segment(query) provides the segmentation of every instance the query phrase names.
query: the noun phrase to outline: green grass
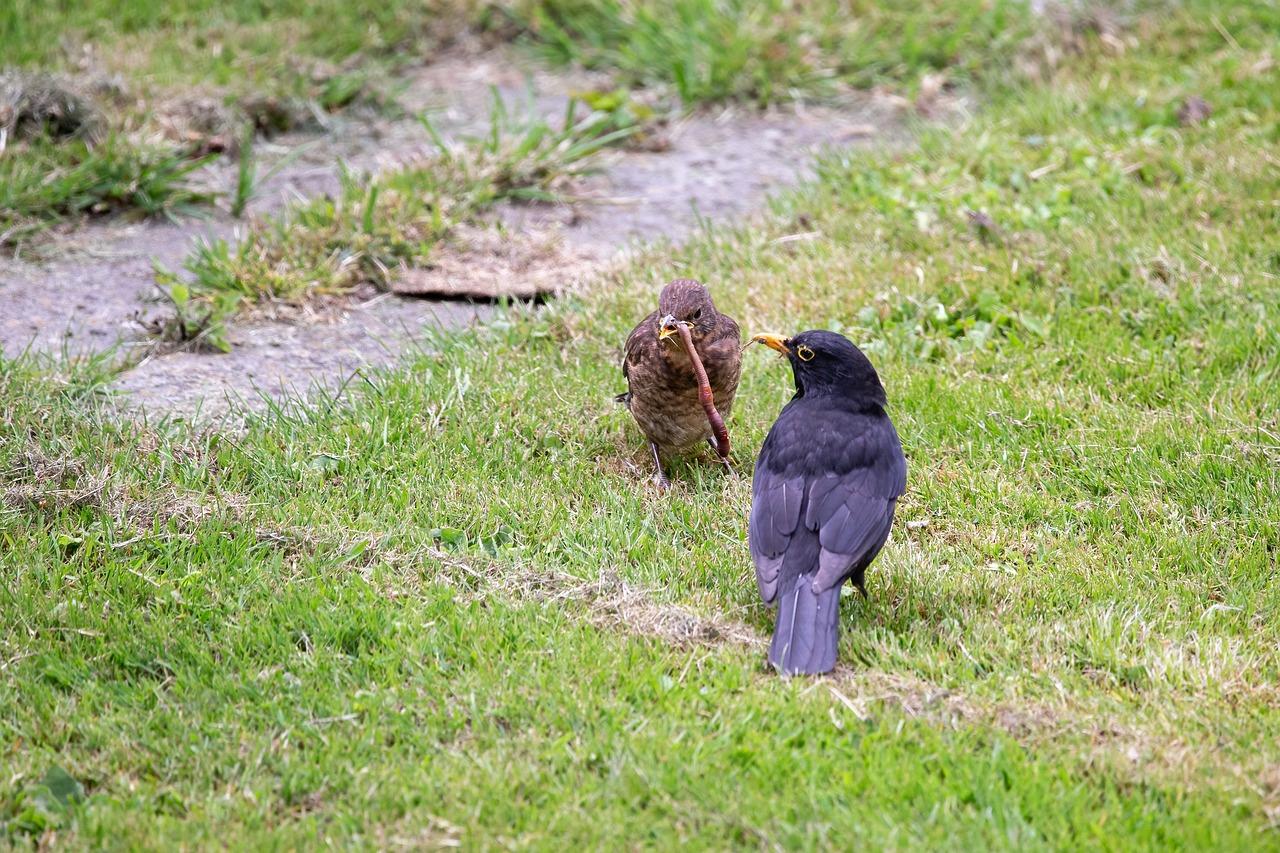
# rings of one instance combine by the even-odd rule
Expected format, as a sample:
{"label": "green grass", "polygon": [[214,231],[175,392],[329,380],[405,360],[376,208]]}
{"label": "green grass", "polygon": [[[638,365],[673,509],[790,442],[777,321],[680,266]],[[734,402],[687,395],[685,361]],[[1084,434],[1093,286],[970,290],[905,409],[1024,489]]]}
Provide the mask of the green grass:
{"label": "green grass", "polygon": [[[1279,717],[1275,557],[1280,548],[1280,429],[1275,402],[1280,356],[1280,173],[1267,155],[1280,135],[1272,66],[1279,23],[1273,5],[1167,11],[1135,22],[1123,54],[1093,43],[1042,87],[1006,94],[963,129],[926,132],[918,150],[828,157],[814,184],[780,201],[767,221],[641,258],[577,301],[509,313],[489,328],[430,340],[403,369],[354,381],[343,399],[270,411],[236,435],[121,422],[95,410],[102,365],[49,380],[24,362],[0,366],[0,562],[8,617],[0,627],[0,739],[9,781],[0,804],[12,840],[153,846],[366,845],[748,847],[1277,849]],[[792,388],[784,365],[752,349],[732,422],[742,478],[727,480],[710,457],[675,464],[672,492],[653,492],[641,438],[610,396],[621,388],[616,351],[666,277],[697,275],[748,329],[840,328],[866,346],[881,371],[910,461],[909,487],[892,540],[869,576],[870,599],[845,598],[840,671],[832,682],[784,681],[765,673],[759,648],[738,642],[670,643],[669,607],[765,635],[771,617],[757,601],[745,541],[750,456]],[[1180,127],[1176,107],[1192,94],[1214,106],[1209,122]],[[628,599],[574,585],[614,576],[643,591]]]}
{"label": "green grass", "polygon": [[193,158],[170,148],[141,145],[113,133],[100,143],[79,139],[56,143],[44,138],[13,145],[0,158],[0,249],[18,250],[26,241],[56,223],[71,219],[93,218],[124,212],[140,216],[173,216],[194,211],[212,201],[213,195],[190,185],[190,174],[207,162],[207,158]]}
{"label": "green grass", "polygon": [[62,67],[68,44],[90,44],[99,63],[157,86],[200,84],[234,88],[297,89],[309,73],[331,74],[345,63],[425,58],[464,29],[508,34],[517,29],[554,59],[610,69],[630,83],[672,85],[687,103],[743,98],[764,103],[831,91],[832,84],[912,83],[924,72],[944,70],[961,80],[1000,65],[1032,27],[1032,18],[1019,0],[937,0],[919,5],[829,0],[805,4],[735,0],[572,0],[485,2],[458,0],[355,2],[289,0],[283,3],[139,0],[91,0],[68,7],[18,0],[0,10],[0,57],[19,66]]}
{"label": "green grass", "polygon": [[68,45],[89,44],[96,60],[111,69],[126,71],[160,85],[179,84],[237,85],[248,79],[260,85],[308,71],[317,63],[337,65],[358,55],[420,54],[477,19],[482,5],[462,0],[370,2],[366,0],[288,0],[281,2],[190,0],[175,4],[161,0],[91,0],[70,4],[50,4],[32,0],[15,0],[0,8],[0,54],[6,64],[50,68],[64,65]]}
{"label": "green grass", "polygon": [[954,0],[909,4],[828,0],[809,3],[745,0],[555,0],[517,5],[513,14],[547,55],[559,61],[609,69],[629,84],[667,84],[689,105],[739,98],[765,104],[806,96],[832,94],[842,85],[914,84],[923,73],[945,71],[958,83],[1002,68],[1034,26],[1025,5],[1014,0]]}

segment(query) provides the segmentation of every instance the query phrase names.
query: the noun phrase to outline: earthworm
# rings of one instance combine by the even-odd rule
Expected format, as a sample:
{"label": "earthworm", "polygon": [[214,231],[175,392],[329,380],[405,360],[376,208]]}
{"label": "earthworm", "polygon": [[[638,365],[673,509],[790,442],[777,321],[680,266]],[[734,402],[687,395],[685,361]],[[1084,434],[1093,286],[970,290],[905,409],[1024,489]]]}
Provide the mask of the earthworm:
{"label": "earthworm", "polygon": [[728,431],[720,414],[715,406],[713,394],[706,371],[694,346],[688,324],[677,322],[676,327],[685,350],[692,364],[698,384],[699,401],[711,426],[716,442],[716,449],[721,459],[728,463],[730,452],[730,441]]}

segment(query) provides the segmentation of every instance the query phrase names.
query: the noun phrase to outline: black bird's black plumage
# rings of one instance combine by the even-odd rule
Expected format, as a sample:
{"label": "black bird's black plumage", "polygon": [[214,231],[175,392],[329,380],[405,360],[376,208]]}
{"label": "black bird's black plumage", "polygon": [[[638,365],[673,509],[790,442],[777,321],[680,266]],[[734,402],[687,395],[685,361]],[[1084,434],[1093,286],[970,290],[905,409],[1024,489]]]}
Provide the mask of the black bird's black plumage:
{"label": "black bird's black plumage", "polygon": [[779,607],[769,655],[770,663],[784,674],[818,674],[835,668],[840,590],[848,579],[865,594],[864,573],[888,538],[897,499],[906,487],[906,462],[896,430],[885,411],[886,397],[878,376],[866,356],[844,337],[828,331],[807,331],[784,341],[763,341],[785,352],[794,372],[796,393],[783,409],[762,446],[755,467],[748,539],[762,599]]}

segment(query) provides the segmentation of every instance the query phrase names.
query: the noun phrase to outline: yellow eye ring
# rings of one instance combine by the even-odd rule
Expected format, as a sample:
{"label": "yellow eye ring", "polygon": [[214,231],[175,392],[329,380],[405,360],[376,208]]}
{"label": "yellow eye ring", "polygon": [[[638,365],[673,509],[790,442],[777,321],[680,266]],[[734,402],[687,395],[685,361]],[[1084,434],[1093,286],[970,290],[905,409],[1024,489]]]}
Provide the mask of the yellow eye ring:
{"label": "yellow eye ring", "polygon": [[797,347],[796,354],[803,361],[807,362],[813,359],[815,354],[814,351],[804,344]]}

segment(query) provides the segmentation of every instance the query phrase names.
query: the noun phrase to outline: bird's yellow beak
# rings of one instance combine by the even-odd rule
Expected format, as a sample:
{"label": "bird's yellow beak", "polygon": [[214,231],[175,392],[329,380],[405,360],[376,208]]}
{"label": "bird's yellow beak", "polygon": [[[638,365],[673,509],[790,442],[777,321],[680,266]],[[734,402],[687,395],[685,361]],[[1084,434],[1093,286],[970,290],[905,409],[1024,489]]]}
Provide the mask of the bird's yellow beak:
{"label": "bird's yellow beak", "polygon": [[786,345],[786,338],[780,335],[768,334],[759,334],[752,337],[752,342],[762,344],[780,353],[785,356],[790,354],[790,350]]}
{"label": "bird's yellow beak", "polygon": [[677,328],[680,323],[676,321],[673,315],[669,314],[662,317],[659,322],[660,326],[657,338],[660,342],[664,341],[673,336],[677,333]]}

